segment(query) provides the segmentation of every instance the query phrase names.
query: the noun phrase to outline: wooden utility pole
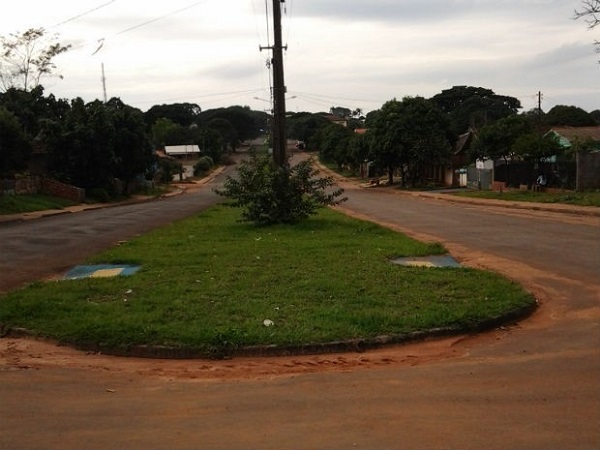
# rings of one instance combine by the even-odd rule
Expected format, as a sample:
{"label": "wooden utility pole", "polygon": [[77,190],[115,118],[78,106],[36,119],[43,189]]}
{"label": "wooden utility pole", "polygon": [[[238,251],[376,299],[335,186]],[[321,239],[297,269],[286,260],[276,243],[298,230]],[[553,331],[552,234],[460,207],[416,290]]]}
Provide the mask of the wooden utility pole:
{"label": "wooden utility pole", "polygon": [[272,49],[273,87],[273,115],[272,134],[273,156],[274,163],[280,167],[288,164],[287,151],[287,143],[285,119],[286,112],[285,99],[286,89],[284,79],[283,54],[283,49],[287,49],[282,44],[281,9],[281,3],[285,3],[285,0],[273,0],[274,41],[273,47],[260,47],[261,50],[268,49]]}

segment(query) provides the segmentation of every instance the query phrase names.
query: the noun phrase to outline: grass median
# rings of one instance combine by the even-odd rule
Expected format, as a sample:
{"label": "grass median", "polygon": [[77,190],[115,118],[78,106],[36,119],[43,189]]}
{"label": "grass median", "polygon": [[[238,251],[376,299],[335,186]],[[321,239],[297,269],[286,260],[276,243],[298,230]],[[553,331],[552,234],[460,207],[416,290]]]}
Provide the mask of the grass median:
{"label": "grass median", "polygon": [[304,345],[416,332],[443,327],[471,328],[475,325],[513,310],[534,305],[533,297],[518,285],[494,273],[466,268],[438,268],[408,267],[392,264],[392,258],[445,253],[442,245],[422,243],[372,223],[354,219],[329,209],[321,210],[318,215],[298,225],[285,225],[263,228],[236,222],[240,211],[222,204],[193,217],[124,243],[91,259],[88,263],[123,263],[140,265],[142,269],[132,276],[124,277],[38,282],[0,298],[0,323],[6,327],[24,327],[36,335],[83,348],[124,350],[141,345],[155,345],[194,350],[205,357],[231,355],[246,347],[266,345],[297,349]]}

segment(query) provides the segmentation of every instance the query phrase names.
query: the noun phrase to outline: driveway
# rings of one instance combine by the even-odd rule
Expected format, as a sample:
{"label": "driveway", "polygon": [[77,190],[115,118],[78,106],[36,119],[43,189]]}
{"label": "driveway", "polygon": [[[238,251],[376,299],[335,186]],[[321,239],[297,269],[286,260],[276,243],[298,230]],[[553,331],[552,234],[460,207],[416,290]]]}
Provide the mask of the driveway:
{"label": "driveway", "polygon": [[[462,264],[498,271],[531,289],[541,306],[531,319],[478,335],[433,340],[364,353],[259,359],[239,358],[228,361],[178,361],[127,359],[91,354],[24,339],[0,339],[0,449],[285,449],[290,448],[361,449],[599,449],[600,441],[600,224],[597,217],[462,204],[347,185],[348,200],[342,210],[359,218],[368,218],[421,239],[441,241]],[[109,234],[111,243],[150,229],[144,210],[137,205],[92,218],[99,228],[93,236]],[[89,226],[78,225],[43,218],[31,229],[0,225],[3,258],[8,237],[12,254],[19,254],[18,241],[35,232],[38,239],[55,237],[51,231],[66,227],[84,234]],[[210,195],[211,183],[202,190],[150,205],[151,209],[185,210],[186,215],[204,207],[199,198]],[[45,262],[57,258],[66,263],[57,250],[64,242],[42,242]],[[35,246],[25,252],[25,263],[35,261]],[[126,222],[114,222],[122,215]]]}

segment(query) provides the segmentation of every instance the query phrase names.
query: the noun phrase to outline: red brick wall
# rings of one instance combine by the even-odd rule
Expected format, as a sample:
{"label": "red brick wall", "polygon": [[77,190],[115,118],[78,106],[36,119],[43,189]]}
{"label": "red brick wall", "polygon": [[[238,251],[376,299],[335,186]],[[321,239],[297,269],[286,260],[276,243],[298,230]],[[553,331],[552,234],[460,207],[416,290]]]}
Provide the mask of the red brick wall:
{"label": "red brick wall", "polygon": [[70,200],[76,203],[82,203],[85,199],[85,191],[86,190],[62,183],[47,177],[42,177],[40,188],[40,192],[46,194]]}
{"label": "red brick wall", "polygon": [[[36,175],[30,175],[19,177],[14,180],[0,180],[0,195],[11,194],[20,195],[40,193],[67,199],[77,203],[82,203],[85,199],[85,190],[59,182],[50,178]],[[10,192],[3,192],[6,190]]]}

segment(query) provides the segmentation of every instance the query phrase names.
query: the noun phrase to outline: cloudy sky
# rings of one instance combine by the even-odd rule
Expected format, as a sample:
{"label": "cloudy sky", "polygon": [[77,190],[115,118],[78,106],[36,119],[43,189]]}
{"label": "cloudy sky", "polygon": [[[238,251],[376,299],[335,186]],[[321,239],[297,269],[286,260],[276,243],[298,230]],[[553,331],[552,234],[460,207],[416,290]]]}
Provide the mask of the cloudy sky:
{"label": "cloudy sky", "polygon": [[[285,54],[285,79],[288,91],[287,108],[291,111],[328,111],[333,105],[366,111],[378,109],[389,99],[420,95],[428,98],[455,85],[481,86],[519,99],[525,111],[536,107],[540,90],[545,111],[558,104],[579,106],[588,111],[600,108],[600,55],[596,53],[592,42],[600,39],[600,29],[588,30],[584,20],[573,20],[574,9],[581,7],[581,0],[286,0],[283,6],[283,42],[289,47]],[[51,34],[58,33],[61,43],[73,45],[72,49],[55,60],[64,79],[50,78],[42,80],[47,92],[66,99],[80,97],[87,101],[104,98],[104,92],[144,111],[156,104],[190,102],[207,109],[233,105],[247,105],[255,109],[269,109],[270,89],[269,52],[258,49],[273,43],[271,0],[144,0],[37,0],[12,3],[0,16],[0,36],[42,26]]]}

